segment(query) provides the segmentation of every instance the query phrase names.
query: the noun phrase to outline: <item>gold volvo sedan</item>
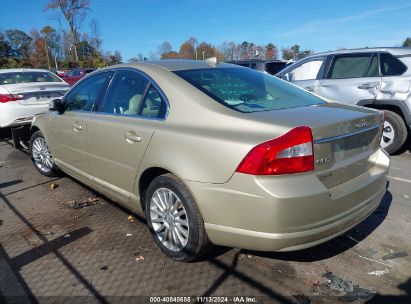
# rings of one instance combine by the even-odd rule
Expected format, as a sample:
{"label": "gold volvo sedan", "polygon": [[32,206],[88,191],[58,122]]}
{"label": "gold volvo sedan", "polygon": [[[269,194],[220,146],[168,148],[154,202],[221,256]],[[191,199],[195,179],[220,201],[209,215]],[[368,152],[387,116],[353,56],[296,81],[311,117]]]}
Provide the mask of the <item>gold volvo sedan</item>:
{"label": "gold volvo sedan", "polygon": [[243,67],[209,61],[165,60],[156,62],[119,65],[96,71],[80,81],[61,98],[50,103],[50,112],[36,116],[31,128],[30,150],[34,165],[43,174],[49,176],[64,172],[134,212],[144,212],[150,230],[157,245],[171,258],[181,261],[190,261],[204,254],[212,244],[266,251],[290,251],[311,247],[338,236],[359,223],[377,208],[386,190],[389,156],[379,146],[382,133],[383,113],[370,109],[328,102],[278,78]]}

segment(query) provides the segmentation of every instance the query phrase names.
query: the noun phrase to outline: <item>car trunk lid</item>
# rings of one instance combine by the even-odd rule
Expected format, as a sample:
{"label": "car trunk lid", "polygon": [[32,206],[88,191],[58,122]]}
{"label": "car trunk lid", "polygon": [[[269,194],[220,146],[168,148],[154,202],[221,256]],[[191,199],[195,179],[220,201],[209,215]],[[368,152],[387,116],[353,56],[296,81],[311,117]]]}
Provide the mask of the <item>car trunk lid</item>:
{"label": "car trunk lid", "polygon": [[60,98],[63,96],[66,91],[70,88],[68,84],[64,83],[46,82],[40,83],[24,83],[1,85],[13,95],[20,95],[23,97],[17,101],[22,105],[44,104],[49,102],[51,99]]}
{"label": "car trunk lid", "polygon": [[276,125],[289,128],[293,128],[299,126],[307,126],[311,128],[313,134],[314,144],[314,151],[315,171],[318,177],[327,188],[331,188],[347,181],[357,176],[370,169],[375,164],[377,151],[378,151],[382,132],[383,113],[370,109],[329,103],[325,105],[303,107],[287,109],[276,111],[260,112],[252,113],[253,116],[259,120],[270,121],[275,121]]}

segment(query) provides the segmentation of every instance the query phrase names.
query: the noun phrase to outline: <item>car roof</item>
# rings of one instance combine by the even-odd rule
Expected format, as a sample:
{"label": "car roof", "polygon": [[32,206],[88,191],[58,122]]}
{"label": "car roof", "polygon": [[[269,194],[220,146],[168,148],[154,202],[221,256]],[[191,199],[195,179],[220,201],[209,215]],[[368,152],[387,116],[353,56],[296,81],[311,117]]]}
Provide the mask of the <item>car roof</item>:
{"label": "car roof", "polygon": [[274,59],[269,60],[257,59],[243,59],[239,60],[231,60],[226,62],[229,63],[251,63],[258,62],[267,63],[274,62],[287,63],[287,61],[286,60]]}
{"label": "car roof", "polygon": [[130,63],[120,64],[113,66],[108,67],[104,69],[123,67],[142,68],[159,67],[165,69],[169,71],[190,70],[200,69],[221,68],[243,68],[243,67],[231,64],[218,62],[217,64],[207,63],[209,62],[197,60],[173,59],[165,59],[163,60],[153,61]]}
{"label": "car roof", "polygon": [[365,48],[349,49],[333,51],[329,51],[320,53],[313,54],[315,55],[308,56],[305,58],[311,57],[327,55],[342,54],[350,54],[368,52],[388,52],[395,56],[398,56],[411,54],[411,48],[407,47],[374,47],[372,48]]}
{"label": "car roof", "polygon": [[31,69],[23,68],[19,68],[17,69],[0,69],[0,73],[18,72],[50,72],[50,71],[43,69]]}

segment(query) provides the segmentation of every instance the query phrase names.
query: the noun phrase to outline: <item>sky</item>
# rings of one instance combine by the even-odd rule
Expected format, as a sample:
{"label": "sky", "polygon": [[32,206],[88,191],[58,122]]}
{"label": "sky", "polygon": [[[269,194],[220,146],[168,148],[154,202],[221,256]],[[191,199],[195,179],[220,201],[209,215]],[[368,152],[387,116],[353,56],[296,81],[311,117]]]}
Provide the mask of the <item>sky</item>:
{"label": "sky", "polygon": [[[169,41],[176,52],[182,42],[193,36],[201,42],[205,41],[217,46],[224,41],[232,41],[239,43],[246,41],[261,44],[273,43],[280,48],[298,44],[304,49],[309,49],[318,52],[336,49],[342,47],[351,48],[379,46],[399,46],[411,33],[411,1],[407,0],[367,0],[345,0],[334,3],[330,1],[312,1],[295,0],[291,1],[261,0],[97,0],[90,0],[90,10],[83,23],[82,32],[89,32],[89,21],[94,18],[98,21],[103,41],[103,49],[112,51],[119,50],[125,61],[141,53],[147,57],[150,51],[156,51],[158,46],[164,41]],[[53,12],[43,10],[48,0],[18,0],[12,1],[0,0],[3,14],[0,19],[0,32],[14,27],[29,32],[34,28],[41,29],[45,24],[58,28],[58,23]]]}

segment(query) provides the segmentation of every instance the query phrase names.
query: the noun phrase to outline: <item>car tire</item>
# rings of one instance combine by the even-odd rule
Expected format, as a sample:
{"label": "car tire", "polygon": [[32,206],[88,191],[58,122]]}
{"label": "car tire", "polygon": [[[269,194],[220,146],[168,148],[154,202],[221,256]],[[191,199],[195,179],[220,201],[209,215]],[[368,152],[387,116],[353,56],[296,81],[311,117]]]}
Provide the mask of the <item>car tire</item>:
{"label": "car tire", "polygon": [[400,150],[403,146],[407,138],[407,128],[404,121],[401,116],[394,112],[388,110],[384,110],[385,114],[385,119],[382,139],[381,140],[381,146],[391,155],[395,153]]}
{"label": "car tire", "polygon": [[30,154],[34,167],[42,174],[49,177],[54,177],[59,175],[59,171],[54,162],[47,143],[43,135],[40,131],[36,131],[36,132],[32,134],[29,144]]}
{"label": "car tire", "polygon": [[145,214],[150,231],[156,243],[166,255],[175,260],[183,262],[188,262],[199,258],[205,254],[212,246],[205,231],[204,222],[194,199],[185,185],[175,176],[171,174],[166,174],[157,177],[151,182],[146,192],[144,203]]}

